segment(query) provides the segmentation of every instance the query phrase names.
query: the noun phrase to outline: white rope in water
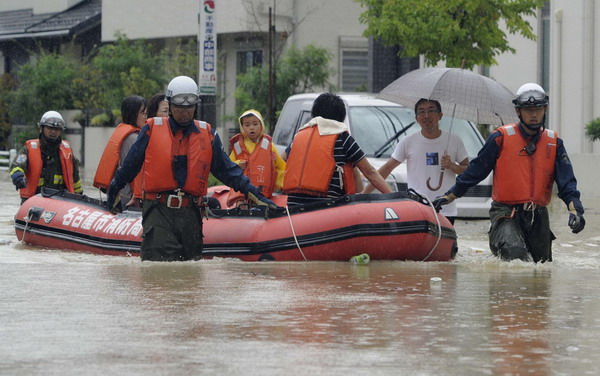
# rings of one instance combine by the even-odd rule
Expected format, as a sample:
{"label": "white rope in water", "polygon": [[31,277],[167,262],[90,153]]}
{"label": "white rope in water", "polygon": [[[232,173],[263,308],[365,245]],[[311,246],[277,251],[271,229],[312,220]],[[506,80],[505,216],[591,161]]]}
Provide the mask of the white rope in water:
{"label": "white rope in water", "polygon": [[30,216],[31,208],[30,208],[27,214],[23,219],[25,220],[25,226],[23,231],[23,235],[22,239],[18,239],[20,242],[25,243],[25,241],[24,241],[28,226],[30,222]]}
{"label": "white rope in water", "polygon": [[307,259],[304,254],[298,242],[294,227],[291,220],[291,216],[289,212],[288,206],[286,205],[285,207],[288,218],[294,239],[297,246],[304,260],[307,261]]}
{"label": "white rope in water", "polygon": [[433,211],[438,227],[438,236],[436,242],[427,255],[422,261],[426,261],[431,255],[434,251],[438,245],[441,239],[442,234],[442,230],[441,225],[438,214],[434,207],[432,203],[428,200],[428,202]]}

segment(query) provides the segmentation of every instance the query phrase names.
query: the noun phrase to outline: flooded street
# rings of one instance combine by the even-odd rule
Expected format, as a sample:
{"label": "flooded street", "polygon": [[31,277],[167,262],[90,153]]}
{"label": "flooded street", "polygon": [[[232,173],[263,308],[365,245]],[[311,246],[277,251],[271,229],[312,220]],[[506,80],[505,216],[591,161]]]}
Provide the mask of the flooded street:
{"label": "flooded street", "polygon": [[[7,177],[1,179],[0,188],[5,194],[0,209],[0,375],[116,374],[121,375],[195,375],[200,374],[245,375],[525,375],[597,375],[600,371],[600,319],[597,313],[600,309],[600,214],[600,199],[584,199],[587,227],[580,235],[570,234],[565,206],[554,196],[551,212],[552,228],[558,239],[554,243],[554,262],[540,265],[519,262],[503,263],[491,256],[487,242],[488,220],[457,220],[459,253],[455,261],[440,263],[400,262],[372,262],[365,266],[342,262],[248,263],[230,259],[169,263],[140,262],[139,258],[94,255],[38,249],[17,242],[12,222],[20,199]],[[431,277],[441,277],[441,284],[431,283]]]}

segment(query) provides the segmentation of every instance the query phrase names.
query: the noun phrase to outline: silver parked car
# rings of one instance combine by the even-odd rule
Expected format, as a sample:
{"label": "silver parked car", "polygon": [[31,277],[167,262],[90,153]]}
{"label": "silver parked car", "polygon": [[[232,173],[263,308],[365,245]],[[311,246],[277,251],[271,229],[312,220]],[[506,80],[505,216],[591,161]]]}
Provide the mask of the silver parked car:
{"label": "silver parked car", "polygon": [[[339,94],[346,104],[348,114],[345,120],[349,127],[349,131],[356,140],[368,157],[371,164],[377,169],[389,159],[399,139],[421,130],[415,119],[414,110],[389,101],[377,99],[374,94],[357,93],[355,94]],[[283,152],[292,140],[299,127],[307,123],[311,117],[310,113],[314,99],[321,93],[296,94],[288,98],[280,115],[273,134],[273,140],[279,151]],[[491,204],[492,174],[467,191],[463,198],[457,200],[458,217],[485,218],[489,217],[489,209]],[[460,119],[453,119],[452,132],[460,137],[464,144],[470,159],[474,158],[483,145],[484,140],[474,123]],[[401,163],[390,175],[386,180],[395,191],[403,191],[407,190],[406,163]],[[449,130],[451,122],[450,116],[446,113],[439,125],[442,129]]]}

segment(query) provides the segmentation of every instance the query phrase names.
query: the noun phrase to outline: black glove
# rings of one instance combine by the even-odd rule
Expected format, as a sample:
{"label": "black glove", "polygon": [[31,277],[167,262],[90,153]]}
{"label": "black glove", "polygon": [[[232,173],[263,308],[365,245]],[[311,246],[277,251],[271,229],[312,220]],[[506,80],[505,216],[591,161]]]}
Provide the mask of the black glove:
{"label": "black glove", "polygon": [[443,205],[445,205],[449,204],[454,201],[457,197],[452,193],[449,194],[437,197],[432,203],[437,213],[441,210]]}
{"label": "black glove", "polygon": [[26,187],[26,179],[24,174],[21,171],[17,171],[11,175],[11,179],[17,190],[21,189]]}
{"label": "black glove", "polygon": [[568,207],[570,212],[568,224],[574,234],[576,234],[580,232],[584,229],[585,225],[585,220],[583,216],[583,210],[575,207],[575,203],[571,202]]}
{"label": "black glove", "polygon": [[263,195],[260,192],[258,188],[254,186],[250,186],[248,190],[247,197],[255,204],[259,206],[266,206],[270,209],[274,210],[279,208],[273,201],[267,198]]}
{"label": "black glove", "polygon": [[113,183],[111,183],[108,188],[106,205],[108,210],[113,214],[115,214],[122,211],[120,205],[119,191]]}

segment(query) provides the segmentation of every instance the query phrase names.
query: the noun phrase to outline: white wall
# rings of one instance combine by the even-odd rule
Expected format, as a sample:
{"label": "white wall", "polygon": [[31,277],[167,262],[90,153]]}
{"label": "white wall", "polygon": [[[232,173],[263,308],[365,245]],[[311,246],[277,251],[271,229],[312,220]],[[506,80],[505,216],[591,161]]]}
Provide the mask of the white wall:
{"label": "white wall", "polygon": [[[507,33],[510,46],[516,50],[516,54],[508,53],[504,53],[496,57],[497,65],[490,67],[490,77],[501,83],[514,92],[523,84],[527,82],[539,82],[540,78],[538,74],[539,60],[537,42],[518,35],[511,35]],[[529,22],[533,29],[534,34],[538,35],[538,20],[534,17],[528,17],[524,19]]]}
{"label": "white wall", "polygon": [[[367,40],[361,36],[365,28],[358,20],[361,10],[360,4],[350,0],[260,0],[216,0],[216,27],[220,36],[218,48],[222,63],[218,67],[219,80],[218,89],[217,117],[220,121],[226,116],[234,115],[235,105],[234,95],[237,71],[236,54],[243,46],[233,40],[236,33],[267,32],[269,6],[275,16],[277,32],[287,32],[290,36],[288,40],[288,47],[293,44],[300,48],[312,44],[327,49],[334,55],[330,65],[333,73],[329,81],[335,86],[340,87],[338,71],[340,65],[339,52],[339,37],[350,37]],[[116,31],[126,34],[129,39],[148,38],[167,38],[198,35],[198,13],[201,2],[192,0],[176,0],[178,7],[168,7],[164,2],[157,0],[130,0],[126,2],[118,0],[103,0],[102,41],[113,41]],[[218,124],[222,137],[226,139],[226,128],[237,128],[234,121],[224,121]],[[266,49],[263,54],[264,64],[268,62],[268,55]]]}
{"label": "white wall", "polygon": [[[116,30],[124,33],[131,39],[169,38],[198,35],[198,16],[202,0],[175,0],[170,3],[159,0],[103,0],[102,9],[102,41],[113,41]],[[215,0],[216,14],[216,21],[218,33],[229,33],[253,31],[266,31],[268,27],[268,8],[273,5],[273,1],[261,0]],[[279,15],[277,28],[284,27],[289,21],[289,12],[296,0],[277,0],[276,11]]]}
{"label": "white wall", "polygon": [[13,0],[0,0],[0,12],[5,11],[28,9],[34,8],[33,9],[34,14],[38,14],[58,12],[65,10],[82,1],[83,0],[21,0],[17,1]]}
{"label": "white wall", "polygon": [[557,89],[554,93],[554,104],[559,104],[553,110],[552,115],[569,150],[576,153],[583,153],[600,152],[600,148],[586,139],[584,127],[589,121],[600,116],[600,68],[597,64],[600,54],[600,38],[596,38],[597,32],[595,24],[600,20],[600,1],[588,0],[575,2],[560,0],[552,1],[553,50],[552,85]]}

